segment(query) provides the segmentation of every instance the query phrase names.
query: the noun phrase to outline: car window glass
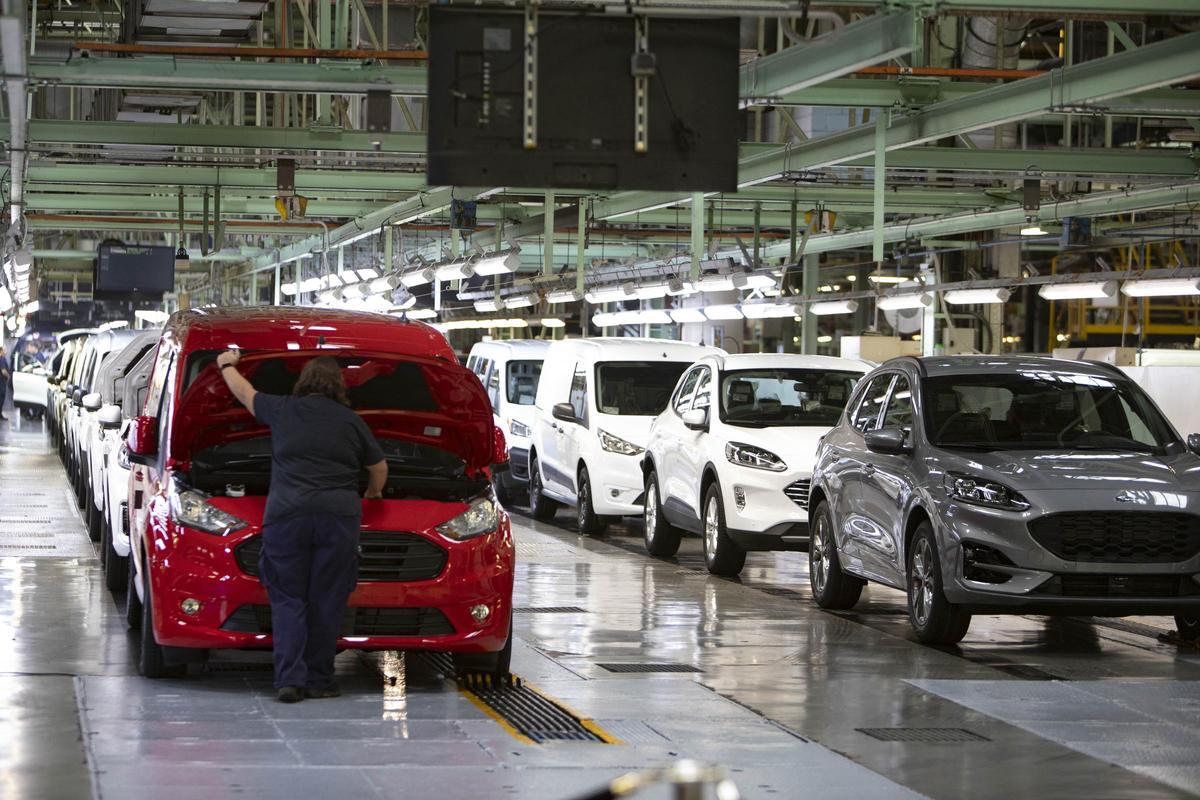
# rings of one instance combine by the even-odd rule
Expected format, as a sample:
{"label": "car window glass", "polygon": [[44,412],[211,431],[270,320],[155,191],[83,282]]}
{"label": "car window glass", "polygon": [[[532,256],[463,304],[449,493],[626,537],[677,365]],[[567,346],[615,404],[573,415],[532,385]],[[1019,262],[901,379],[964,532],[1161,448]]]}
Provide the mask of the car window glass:
{"label": "car window glass", "polygon": [[169,346],[160,346],[151,375],[150,380],[146,406],[147,409],[154,409],[154,413],[158,413],[163,390],[167,377],[168,367],[171,361],[172,351]]}
{"label": "car window glass", "polygon": [[602,362],[596,366],[596,388],[597,405],[601,414],[636,416],[656,416],[666,409],[679,378],[690,365],[685,362],[652,361],[648,362]]}
{"label": "car window glass", "polygon": [[893,374],[883,374],[874,377],[865,391],[861,402],[855,413],[854,427],[860,431],[874,430],[878,424],[889,387],[893,378]]}
{"label": "car window glass", "polygon": [[712,403],[711,378],[711,370],[707,368],[702,368],[700,379],[698,383],[692,407],[694,409],[706,409],[710,408]]}
{"label": "car window glass", "polygon": [[698,368],[690,371],[685,377],[676,395],[674,403],[674,408],[677,413],[682,413],[690,407],[694,393],[696,384],[699,379],[701,370]]}
{"label": "car window glass", "polygon": [[831,426],[836,424],[855,385],[862,373],[813,369],[755,369],[722,372],[720,393],[722,418],[727,423],[758,427],[799,426]]}
{"label": "car window glass", "polygon": [[509,361],[506,367],[506,396],[509,403],[530,406],[534,405],[541,374],[543,362],[535,360]]}
{"label": "car window glass", "polygon": [[500,382],[499,369],[496,369],[491,372],[486,385],[488,395],[493,411],[498,413],[500,404]]}
{"label": "car window glass", "polygon": [[585,420],[587,408],[587,371],[581,362],[576,367],[572,380],[569,396],[569,401],[578,420]]}
{"label": "car window glass", "polygon": [[892,426],[901,428],[906,431],[911,430],[913,419],[912,393],[907,378],[902,375],[897,377],[883,422],[884,427]]}

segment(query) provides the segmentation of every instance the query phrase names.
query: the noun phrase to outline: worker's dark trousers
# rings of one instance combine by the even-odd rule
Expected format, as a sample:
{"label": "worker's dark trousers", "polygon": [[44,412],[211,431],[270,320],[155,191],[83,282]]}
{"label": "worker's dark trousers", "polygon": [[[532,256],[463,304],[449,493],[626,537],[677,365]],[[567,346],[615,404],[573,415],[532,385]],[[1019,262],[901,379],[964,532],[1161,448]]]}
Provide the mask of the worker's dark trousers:
{"label": "worker's dark trousers", "polygon": [[270,598],[274,646],[275,687],[287,686],[314,689],[328,688],[334,684],[334,658],[348,598],[357,582],[360,518],[317,513],[264,526],[260,573]]}

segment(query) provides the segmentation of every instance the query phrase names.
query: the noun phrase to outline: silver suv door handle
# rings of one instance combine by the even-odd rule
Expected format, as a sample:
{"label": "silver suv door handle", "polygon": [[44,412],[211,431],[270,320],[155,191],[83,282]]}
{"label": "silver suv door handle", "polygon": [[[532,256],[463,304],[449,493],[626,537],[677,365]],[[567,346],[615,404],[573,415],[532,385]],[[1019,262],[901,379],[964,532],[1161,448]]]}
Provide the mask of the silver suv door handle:
{"label": "silver suv door handle", "polygon": [[876,471],[875,465],[870,464],[865,464],[863,468],[863,472],[864,476],[869,477],[873,476]]}

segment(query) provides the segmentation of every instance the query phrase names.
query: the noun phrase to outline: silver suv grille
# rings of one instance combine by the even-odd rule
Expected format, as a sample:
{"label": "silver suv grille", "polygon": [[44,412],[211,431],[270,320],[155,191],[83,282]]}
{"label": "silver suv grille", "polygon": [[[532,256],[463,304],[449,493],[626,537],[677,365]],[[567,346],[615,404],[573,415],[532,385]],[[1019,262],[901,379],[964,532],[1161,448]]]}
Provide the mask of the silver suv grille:
{"label": "silver suv grille", "polygon": [[809,497],[811,485],[811,480],[807,479],[803,479],[794,482],[783,489],[787,497],[800,507],[807,510],[809,505]]}

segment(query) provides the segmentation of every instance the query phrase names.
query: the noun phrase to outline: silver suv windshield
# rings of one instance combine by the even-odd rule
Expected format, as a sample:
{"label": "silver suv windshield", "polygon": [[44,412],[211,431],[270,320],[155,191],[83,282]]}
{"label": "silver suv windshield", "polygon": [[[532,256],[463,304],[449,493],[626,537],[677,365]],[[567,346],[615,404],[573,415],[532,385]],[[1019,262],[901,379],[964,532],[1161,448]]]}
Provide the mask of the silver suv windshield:
{"label": "silver suv windshield", "polygon": [[765,369],[722,372],[720,398],[721,419],[728,424],[751,427],[816,426],[830,427],[836,425],[853,390],[862,373],[855,372],[806,369]]}
{"label": "silver suv windshield", "polygon": [[928,377],[923,382],[926,434],[933,445],[941,447],[992,450],[1057,448],[1160,453],[1177,438],[1164,418],[1131,382],[1083,373],[1025,370],[1018,372],[973,373]]}

